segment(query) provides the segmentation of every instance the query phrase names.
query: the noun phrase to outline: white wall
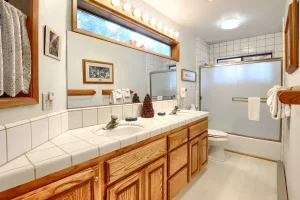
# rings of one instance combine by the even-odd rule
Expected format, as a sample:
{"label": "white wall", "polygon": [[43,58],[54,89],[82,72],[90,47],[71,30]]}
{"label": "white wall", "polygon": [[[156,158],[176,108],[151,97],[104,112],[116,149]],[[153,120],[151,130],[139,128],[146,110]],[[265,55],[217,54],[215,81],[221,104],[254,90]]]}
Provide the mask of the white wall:
{"label": "white wall", "polygon": [[[95,89],[96,93],[94,96],[80,97],[68,97],[68,108],[94,106],[105,105],[109,105],[109,96],[102,96],[102,89],[116,89],[129,88],[139,95],[141,101],[145,97],[147,89],[146,68],[146,53],[108,42],[69,31],[67,33],[67,57],[68,61],[67,65],[68,83],[68,89]],[[83,84],[83,79],[82,60],[85,59],[113,63],[114,65],[114,84]]]}
{"label": "white wall", "polygon": [[[71,17],[70,15],[71,1],[67,0],[40,0],[39,5],[40,6],[39,13],[39,79],[40,101],[41,103],[41,96],[42,92],[47,92],[51,91],[55,93],[55,98],[54,103],[53,110],[49,111],[42,111],[42,104],[17,108],[4,109],[0,110],[0,124],[4,124],[41,115],[49,113],[66,109],[66,30],[71,26],[70,21]],[[43,52],[44,31],[44,25],[47,25],[61,36],[62,42],[62,52],[61,61],[56,60],[46,56],[45,57]]]}
{"label": "white wall", "polygon": [[[284,162],[286,174],[288,191],[289,197],[290,200],[296,200],[300,199],[300,192],[299,188],[300,182],[300,155],[299,157],[300,147],[300,106],[292,105],[291,110],[291,116],[290,120],[285,121],[284,126],[284,133],[283,137],[284,143]],[[297,86],[300,85],[300,71],[299,69],[291,75],[285,74],[285,87]],[[292,0],[287,0],[285,16],[287,16],[288,7]]]}

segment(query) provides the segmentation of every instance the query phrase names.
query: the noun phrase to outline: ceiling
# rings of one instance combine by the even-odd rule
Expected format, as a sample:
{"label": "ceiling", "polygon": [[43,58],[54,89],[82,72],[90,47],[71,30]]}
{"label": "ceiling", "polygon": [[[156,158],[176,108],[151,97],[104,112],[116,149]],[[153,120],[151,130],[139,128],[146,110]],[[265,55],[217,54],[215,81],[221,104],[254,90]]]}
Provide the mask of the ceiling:
{"label": "ceiling", "polygon": [[[282,31],[282,17],[284,16],[286,0],[215,0],[211,1],[205,0],[143,0],[148,4],[182,26],[192,28],[198,36],[210,44],[220,42],[236,39],[249,37],[272,33],[278,32]],[[226,19],[230,19],[231,18],[236,18],[240,19],[240,25],[238,28],[230,30],[221,30],[221,22]]]}

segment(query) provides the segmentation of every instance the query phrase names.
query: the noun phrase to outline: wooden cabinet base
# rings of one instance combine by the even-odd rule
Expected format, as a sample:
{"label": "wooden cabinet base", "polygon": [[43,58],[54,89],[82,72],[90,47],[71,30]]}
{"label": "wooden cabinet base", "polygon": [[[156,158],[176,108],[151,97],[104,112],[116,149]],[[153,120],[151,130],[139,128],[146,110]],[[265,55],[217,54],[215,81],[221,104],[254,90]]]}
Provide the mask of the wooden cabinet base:
{"label": "wooden cabinet base", "polygon": [[187,167],[185,167],[181,170],[175,175],[173,177],[169,179],[168,184],[168,199],[170,200],[174,198],[180,191],[182,191],[187,184],[188,183],[188,179],[187,175],[188,175],[187,171]]}

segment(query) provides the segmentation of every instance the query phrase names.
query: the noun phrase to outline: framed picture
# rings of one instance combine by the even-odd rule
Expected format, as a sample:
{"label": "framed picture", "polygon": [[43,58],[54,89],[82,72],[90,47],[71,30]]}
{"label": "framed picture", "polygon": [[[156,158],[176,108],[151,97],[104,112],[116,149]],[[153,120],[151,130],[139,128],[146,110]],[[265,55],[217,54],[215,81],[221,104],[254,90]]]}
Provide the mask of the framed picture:
{"label": "framed picture", "polygon": [[48,27],[46,26],[45,27],[45,28],[44,49],[45,47],[44,51],[45,55],[56,59],[59,60],[61,59],[61,37],[56,33]]}
{"label": "framed picture", "polygon": [[285,44],[285,68],[287,73],[291,74],[299,68],[299,54],[298,56],[299,49],[298,38],[299,28],[298,24],[299,18],[298,20],[299,13],[298,4],[298,0],[293,0],[293,2],[289,5],[288,14],[286,21],[284,34]]}
{"label": "framed picture", "polygon": [[83,83],[88,84],[113,84],[114,82],[114,67],[113,63],[102,62],[98,61],[88,60],[84,59],[83,62]]}
{"label": "framed picture", "polygon": [[181,71],[181,80],[186,81],[196,82],[196,72],[183,69]]}

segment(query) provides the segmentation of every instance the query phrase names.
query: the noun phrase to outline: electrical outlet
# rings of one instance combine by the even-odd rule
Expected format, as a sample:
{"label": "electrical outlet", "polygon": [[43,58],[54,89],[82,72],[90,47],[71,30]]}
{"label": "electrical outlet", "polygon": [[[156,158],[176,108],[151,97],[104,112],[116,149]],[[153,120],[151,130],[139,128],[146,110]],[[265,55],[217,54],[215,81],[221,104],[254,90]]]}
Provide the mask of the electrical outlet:
{"label": "electrical outlet", "polygon": [[42,96],[42,103],[43,111],[50,110],[52,110],[53,104],[53,100],[50,100],[49,95],[49,93],[43,93]]}

